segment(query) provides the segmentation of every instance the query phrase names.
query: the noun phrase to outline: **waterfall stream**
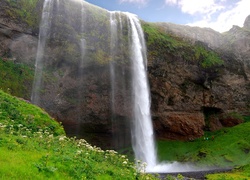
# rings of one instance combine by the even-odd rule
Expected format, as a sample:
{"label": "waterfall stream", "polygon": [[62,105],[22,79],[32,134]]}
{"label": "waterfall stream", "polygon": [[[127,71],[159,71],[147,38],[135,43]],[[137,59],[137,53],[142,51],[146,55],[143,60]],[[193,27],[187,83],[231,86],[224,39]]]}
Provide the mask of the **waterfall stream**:
{"label": "waterfall stream", "polygon": [[53,6],[53,0],[45,0],[44,3],[43,8],[42,17],[39,30],[39,37],[37,53],[35,65],[35,74],[32,89],[31,102],[34,104],[40,105],[40,93],[42,84],[42,76],[44,63],[43,60],[45,48],[47,40],[49,37],[51,26],[51,17]]}
{"label": "waterfall stream", "polygon": [[[99,61],[105,62],[101,55],[109,53],[107,56],[110,76],[110,91],[109,95],[113,130],[116,139],[114,142],[118,148],[122,147],[127,138],[131,138],[133,148],[136,159],[147,163],[147,171],[151,171],[157,164],[157,158],[154,139],[154,135],[151,117],[150,106],[150,93],[147,72],[147,58],[144,34],[139,20],[136,15],[128,13],[116,12],[104,12],[103,17],[110,21],[109,28],[102,25],[104,29],[91,29],[86,22],[91,20],[94,27],[99,27],[98,23],[92,21],[94,17],[88,17],[88,10],[85,2],[79,0],[79,6],[73,6],[68,9],[62,6],[65,3],[69,3],[72,1],[55,1],[58,11],[53,11],[54,0],[45,0],[44,2],[41,22],[39,32],[39,38],[35,68],[35,74],[31,98],[32,103],[39,105],[42,98],[40,95],[42,91],[46,93],[44,89],[48,90],[51,95],[51,99],[46,99],[50,102],[52,109],[56,105],[60,106],[65,102],[75,103],[79,108],[73,111],[78,113],[85,112],[84,106],[89,108],[88,99],[97,96],[92,92],[86,95],[84,93],[89,87],[90,83],[84,84],[87,78],[83,77],[90,73],[90,69],[86,74],[85,67],[88,63],[92,65]],[[57,44],[59,50],[53,49],[59,58],[55,55],[47,60],[46,68],[54,70],[51,76],[55,76],[56,85],[52,84],[48,85],[49,81],[46,82],[47,89],[43,86],[44,60],[45,56],[49,56],[45,46],[48,42]],[[64,87],[70,90],[74,86],[79,89],[73,93],[63,94]],[[69,74],[69,66],[75,67],[73,63],[77,63],[78,70]],[[98,38],[96,35],[101,36],[103,42],[108,42],[109,44],[102,45],[97,42]],[[72,83],[64,86],[65,80],[71,79]],[[130,136],[125,135],[129,128],[131,132]],[[106,27],[110,33],[102,33]],[[52,13],[59,20],[53,20]],[[91,89],[95,90],[99,89],[92,85]],[[73,8],[78,9],[78,14],[75,13]],[[77,120],[82,121],[80,114]],[[65,32],[61,27],[66,27]],[[67,48],[66,50],[59,48],[60,47]],[[99,48],[95,48],[98,43]],[[67,54],[68,51],[73,54]],[[65,18],[62,14],[66,14]],[[72,98],[76,96],[76,100]],[[72,78],[78,78],[77,80]]]}
{"label": "waterfall stream", "polygon": [[155,149],[153,128],[152,123],[150,109],[150,95],[149,90],[148,79],[146,69],[146,64],[145,66],[147,60],[146,55],[146,49],[144,37],[142,29],[139,20],[136,16],[132,14],[126,13],[128,17],[131,29],[131,35],[130,39],[131,43],[130,47],[131,51],[131,59],[133,67],[132,75],[133,89],[133,94],[134,102],[133,100],[134,117],[132,131],[132,141],[136,159],[140,160],[147,163],[147,170],[149,170],[156,165],[157,160],[156,159],[156,153]]}

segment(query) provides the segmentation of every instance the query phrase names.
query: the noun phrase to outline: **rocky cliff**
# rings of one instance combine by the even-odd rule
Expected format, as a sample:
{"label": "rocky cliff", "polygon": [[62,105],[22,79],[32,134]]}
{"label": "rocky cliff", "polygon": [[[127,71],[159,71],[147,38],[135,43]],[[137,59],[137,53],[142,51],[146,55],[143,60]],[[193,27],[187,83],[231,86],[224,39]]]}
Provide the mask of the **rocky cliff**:
{"label": "rocky cliff", "polygon": [[[230,31],[221,34],[210,29],[184,26],[167,23],[150,23],[142,22],[148,49],[148,73],[151,90],[153,123],[157,137],[164,139],[172,139],[191,140],[203,135],[205,126],[209,129],[208,115],[233,111],[241,113],[249,113],[250,101],[250,84],[249,80],[250,66],[250,20],[248,16],[242,28],[234,26]],[[61,3],[54,5],[53,14],[50,38],[47,43],[43,79],[43,86],[41,90],[41,106],[58,120],[63,122],[67,131],[73,135],[88,135],[90,141],[102,146],[115,146],[111,142],[112,133],[119,137],[119,141],[125,141],[130,136],[129,123],[131,111],[129,103],[133,98],[128,92],[131,87],[129,85],[131,68],[128,62],[127,51],[124,44],[129,43],[125,36],[119,37],[119,53],[114,55],[115,59],[114,65],[116,69],[116,87],[120,87],[115,94],[115,103],[112,113],[110,74],[110,16],[107,11],[88,4],[80,5],[73,1],[58,1]],[[0,2],[0,56],[4,59],[34,67],[37,51],[39,28],[39,24],[41,17],[43,1],[33,1],[35,4],[30,4],[26,1],[12,2],[4,0]],[[87,44],[84,51],[85,61],[81,63],[83,53],[81,44],[83,39]],[[123,22],[122,23],[124,36],[130,32]],[[29,9],[24,16],[22,11],[25,7]],[[123,79],[124,74],[128,74],[124,82],[118,80]],[[121,21],[125,21],[124,17],[120,16]],[[81,8],[85,9],[82,15]],[[31,86],[29,90],[31,95]]]}
{"label": "rocky cliff", "polygon": [[[159,47],[160,56],[151,56],[151,52],[155,51],[155,44],[148,43],[149,59],[149,75],[151,83],[152,103],[152,107],[154,114],[154,121],[157,134],[164,139],[167,135],[168,138],[190,139],[202,135],[205,123],[204,116],[225,112],[229,112],[233,111],[243,113],[249,113],[250,97],[249,84],[250,86],[249,77],[250,68],[249,63],[250,52],[249,45],[250,41],[249,20],[248,15],[243,28],[234,26],[230,31],[221,34],[211,29],[184,26],[167,23],[157,23],[156,25],[160,30],[176,40],[181,39],[195,46],[197,45],[214,52],[223,60],[223,64],[213,65],[210,67],[204,67],[198,63],[204,56],[197,60],[195,57],[191,58],[195,54],[188,46],[182,45],[178,47],[172,52],[168,53],[166,47],[161,52]],[[212,126],[206,117],[206,123],[208,128]],[[185,55],[184,51],[190,53]],[[164,134],[165,129],[168,133]],[[163,56],[163,58],[158,57]]]}

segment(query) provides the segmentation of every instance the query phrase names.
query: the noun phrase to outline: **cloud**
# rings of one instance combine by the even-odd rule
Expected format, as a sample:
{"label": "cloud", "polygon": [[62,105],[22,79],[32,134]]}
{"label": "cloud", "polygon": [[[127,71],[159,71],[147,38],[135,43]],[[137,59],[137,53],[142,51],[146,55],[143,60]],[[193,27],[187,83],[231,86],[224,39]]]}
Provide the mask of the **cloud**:
{"label": "cloud", "polygon": [[148,0],[119,0],[120,3],[129,3],[138,4],[140,6],[145,6],[148,2]]}
{"label": "cloud", "polygon": [[177,0],[165,0],[165,3],[170,5],[174,5],[177,4]]}
{"label": "cloud", "polygon": [[225,0],[208,0],[204,1],[200,0],[164,0],[167,5],[177,6],[184,13],[191,15],[197,21],[189,23],[187,25],[205,27],[209,27],[217,31],[222,32],[227,31],[234,25],[242,26],[245,19],[250,13],[249,9],[250,5],[250,0],[239,0],[235,1]]}
{"label": "cloud", "polygon": [[248,0],[239,0],[238,2],[231,6],[231,8],[224,9],[224,10],[219,12],[215,17],[216,18],[211,18],[209,19],[204,16],[198,21],[191,23],[189,23],[189,25],[193,26],[208,27],[212,27],[210,28],[217,30],[215,31],[223,32],[228,31],[233,25],[237,25],[241,27],[242,27],[245,19],[250,13],[249,9],[250,5],[250,1]]}
{"label": "cloud", "polygon": [[[199,13],[199,14],[203,14],[212,13],[224,8],[220,4],[221,0],[208,0],[204,1],[200,0],[165,0],[165,3],[171,5],[176,5],[180,8],[183,13],[186,13],[192,15]],[[222,0],[224,1],[226,0]]]}

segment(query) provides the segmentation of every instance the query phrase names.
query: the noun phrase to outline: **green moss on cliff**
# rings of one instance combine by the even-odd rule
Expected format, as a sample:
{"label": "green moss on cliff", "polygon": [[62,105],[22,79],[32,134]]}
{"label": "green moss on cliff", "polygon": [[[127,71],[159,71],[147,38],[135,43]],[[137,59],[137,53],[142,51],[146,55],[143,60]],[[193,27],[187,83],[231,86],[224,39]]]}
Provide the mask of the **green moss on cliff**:
{"label": "green moss on cliff", "polygon": [[151,23],[146,23],[142,23],[142,24],[145,35],[146,40],[148,49],[148,58],[150,62],[157,59],[165,60],[171,57],[180,57],[184,60],[191,62],[197,62],[200,67],[204,69],[222,65],[224,62],[216,53],[201,44],[192,44],[178,37],[166,33],[164,28],[155,24]]}
{"label": "green moss on cliff", "polygon": [[26,23],[28,26],[33,28],[38,27],[39,23],[39,12],[37,8],[39,1],[40,0],[5,0],[9,5],[9,7],[5,9],[6,13],[12,18],[17,19],[15,20],[20,20]]}
{"label": "green moss on cliff", "polygon": [[202,68],[209,68],[215,66],[219,66],[224,64],[224,62],[215,52],[206,50],[204,47],[200,46],[195,46],[195,59],[200,60],[200,64]]}
{"label": "green moss on cliff", "polygon": [[15,61],[11,61],[8,59],[4,59],[0,57],[0,87],[3,91],[11,93],[13,95],[24,98],[29,99],[31,89],[32,85],[34,72],[33,69],[23,64],[18,64],[13,62]]}
{"label": "green moss on cliff", "polygon": [[[178,51],[182,47],[186,47],[190,46],[188,44],[178,40],[179,39],[175,39],[169,35],[164,32],[164,29],[152,23],[142,23],[142,25],[145,35],[147,46],[149,50],[148,52],[149,60],[153,60],[159,58],[159,57],[163,57],[163,59],[166,54],[172,53],[172,54]],[[182,53],[182,51],[179,51],[179,53]]]}

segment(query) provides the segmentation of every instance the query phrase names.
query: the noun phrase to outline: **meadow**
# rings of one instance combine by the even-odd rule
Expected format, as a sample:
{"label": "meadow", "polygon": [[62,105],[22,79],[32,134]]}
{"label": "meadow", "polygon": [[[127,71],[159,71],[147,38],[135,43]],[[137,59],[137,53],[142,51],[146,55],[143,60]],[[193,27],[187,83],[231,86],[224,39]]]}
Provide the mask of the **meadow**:
{"label": "meadow", "polygon": [[156,179],[155,176],[144,173],[146,164],[138,162],[138,165],[128,160],[127,156],[119,154],[113,150],[103,150],[97,147],[91,145],[83,139],[79,139],[66,137],[62,126],[50,117],[46,112],[24,100],[16,98],[7,94],[0,90],[0,175],[0,179],[50,179],[98,179],[146,179]]}

